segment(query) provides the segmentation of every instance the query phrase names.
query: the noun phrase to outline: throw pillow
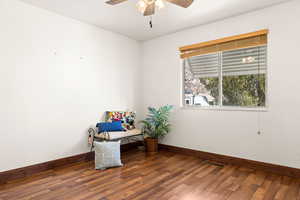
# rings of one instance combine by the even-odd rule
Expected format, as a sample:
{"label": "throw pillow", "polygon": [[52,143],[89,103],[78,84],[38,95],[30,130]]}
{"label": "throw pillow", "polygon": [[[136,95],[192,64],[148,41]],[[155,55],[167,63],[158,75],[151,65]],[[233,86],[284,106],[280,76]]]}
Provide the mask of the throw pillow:
{"label": "throw pillow", "polygon": [[113,122],[105,122],[99,123],[95,126],[98,128],[98,133],[106,132],[121,131],[125,131],[122,125],[121,121],[115,121]]}
{"label": "throw pillow", "polygon": [[116,141],[118,142],[95,142],[94,147],[95,145],[95,169],[101,169],[101,170],[112,167],[118,167],[123,166],[122,161],[121,163],[120,148],[120,141]]}
{"label": "throw pillow", "polygon": [[106,121],[109,122],[117,121],[121,121],[124,128],[128,130],[136,129],[135,128],[135,123],[136,113],[134,112],[116,111],[107,111],[106,114]]}

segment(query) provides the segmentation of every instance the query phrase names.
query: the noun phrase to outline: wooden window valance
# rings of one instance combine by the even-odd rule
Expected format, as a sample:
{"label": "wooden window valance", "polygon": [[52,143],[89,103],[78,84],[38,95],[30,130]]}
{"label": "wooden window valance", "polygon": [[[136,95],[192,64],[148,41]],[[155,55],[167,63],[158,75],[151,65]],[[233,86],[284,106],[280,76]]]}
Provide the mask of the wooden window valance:
{"label": "wooden window valance", "polygon": [[180,55],[181,58],[186,58],[199,55],[212,53],[222,51],[231,50],[250,47],[263,45],[267,44],[267,39],[268,29],[258,31],[244,34],[228,37],[223,38],[206,42],[185,46],[179,48],[181,54]]}

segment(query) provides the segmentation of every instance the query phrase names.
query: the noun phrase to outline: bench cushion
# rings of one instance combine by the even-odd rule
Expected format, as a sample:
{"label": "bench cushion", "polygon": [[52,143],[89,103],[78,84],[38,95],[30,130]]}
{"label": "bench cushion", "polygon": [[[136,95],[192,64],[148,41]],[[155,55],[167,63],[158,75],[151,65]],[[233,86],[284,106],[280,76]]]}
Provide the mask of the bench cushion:
{"label": "bench cushion", "polygon": [[127,137],[136,136],[141,135],[141,130],[139,129],[133,129],[131,130],[124,131],[108,132],[107,134],[105,133],[100,133],[95,135],[96,138],[104,139],[108,140],[112,140],[121,139]]}

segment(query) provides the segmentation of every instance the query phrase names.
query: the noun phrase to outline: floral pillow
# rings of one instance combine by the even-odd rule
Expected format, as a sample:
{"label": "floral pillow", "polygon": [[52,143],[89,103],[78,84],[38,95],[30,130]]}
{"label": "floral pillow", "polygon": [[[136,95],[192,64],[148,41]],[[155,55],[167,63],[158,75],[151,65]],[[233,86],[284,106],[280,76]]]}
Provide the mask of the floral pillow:
{"label": "floral pillow", "polygon": [[107,111],[106,114],[106,119],[105,119],[107,122],[120,121],[122,122],[122,125],[125,129],[130,130],[135,129],[135,123],[136,113],[134,112],[116,111]]}

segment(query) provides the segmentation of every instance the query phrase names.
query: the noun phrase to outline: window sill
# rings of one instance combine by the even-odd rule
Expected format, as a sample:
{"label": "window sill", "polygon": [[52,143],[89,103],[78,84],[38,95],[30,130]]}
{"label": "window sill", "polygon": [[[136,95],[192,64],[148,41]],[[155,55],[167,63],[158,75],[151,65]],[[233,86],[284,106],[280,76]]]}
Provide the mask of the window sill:
{"label": "window sill", "polygon": [[262,112],[268,112],[268,108],[266,107],[259,108],[247,107],[242,107],[224,106],[213,106],[209,107],[191,106],[181,106],[181,109],[192,110],[204,110],[221,111],[245,111]]}

